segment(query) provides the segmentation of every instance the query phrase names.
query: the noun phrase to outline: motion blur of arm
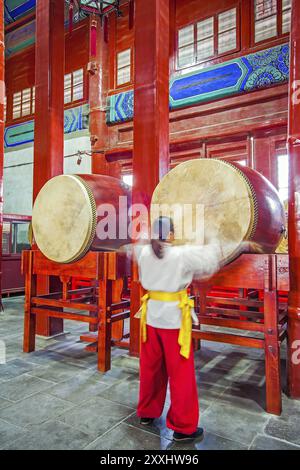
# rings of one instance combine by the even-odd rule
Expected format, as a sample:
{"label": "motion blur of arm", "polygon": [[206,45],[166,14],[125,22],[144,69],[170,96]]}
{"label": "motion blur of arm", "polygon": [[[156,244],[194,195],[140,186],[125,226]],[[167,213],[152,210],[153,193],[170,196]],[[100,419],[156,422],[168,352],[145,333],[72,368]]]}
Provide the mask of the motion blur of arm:
{"label": "motion blur of arm", "polygon": [[221,265],[222,252],[219,243],[215,242],[210,244],[199,246],[195,246],[187,245],[182,247],[182,253],[184,266],[186,270],[193,273],[195,279],[205,279],[211,277],[220,269]]}
{"label": "motion blur of arm", "polygon": [[[182,247],[182,252],[184,265],[187,271],[193,272],[195,279],[206,279],[211,277],[222,268],[224,256],[224,246],[222,247],[218,241],[214,240],[210,244],[199,246],[195,246],[187,245]],[[239,250],[240,254],[245,253],[262,253],[263,251],[260,245],[251,241],[246,241],[241,243]],[[234,244],[231,251],[230,247],[230,243],[226,247],[230,253],[235,247]]]}

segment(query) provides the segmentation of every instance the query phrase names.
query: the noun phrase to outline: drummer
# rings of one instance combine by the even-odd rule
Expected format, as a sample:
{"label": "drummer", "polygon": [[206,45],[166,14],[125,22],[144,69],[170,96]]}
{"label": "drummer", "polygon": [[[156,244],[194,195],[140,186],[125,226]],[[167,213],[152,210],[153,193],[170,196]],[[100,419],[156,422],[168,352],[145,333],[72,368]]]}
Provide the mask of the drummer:
{"label": "drummer", "polygon": [[138,244],[135,250],[139,271],[140,282],[147,293],[142,299],[142,305],[140,311],[141,334],[140,371],[140,392],[137,413],[143,425],[151,425],[154,419],[161,415],[164,407],[168,382],[170,387],[171,404],[167,414],[167,426],[174,431],[173,437],[174,441],[198,441],[203,439],[203,429],[198,427],[199,415],[198,396],[195,376],[193,352],[191,342],[192,319],[197,324],[198,320],[193,309],[193,301],[187,296],[187,288],[194,278],[201,279],[211,277],[219,268],[222,255],[219,244],[212,244],[204,246],[171,246],[174,238],[174,228],[172,220],[168,217],[159,217],[152,226],[152,237],[151,242],[143,246]]}

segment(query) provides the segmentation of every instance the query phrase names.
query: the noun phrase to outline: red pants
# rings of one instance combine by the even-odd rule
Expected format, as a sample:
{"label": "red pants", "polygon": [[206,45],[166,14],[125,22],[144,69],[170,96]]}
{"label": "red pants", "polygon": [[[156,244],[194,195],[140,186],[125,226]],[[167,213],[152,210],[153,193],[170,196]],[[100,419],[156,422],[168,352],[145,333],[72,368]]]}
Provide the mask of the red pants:
{"label": "red pants", "polygon": [[194,355],[192,349],[189,360],[180,355],[180,347],[178,343],[178,338],[179,330],[153,328],[147,324],[147,342],[141,343],[140,362],[140,393],[137,413],[139,417],[155,418],[159,417],[162,413],[164,406],[167,388],[168,380],[170,385],[171,403],[167,416],[167,426],[171,429],[180,433],[189,434],[195,432],[198,424],[199,412],[198,399],[194,365]]}

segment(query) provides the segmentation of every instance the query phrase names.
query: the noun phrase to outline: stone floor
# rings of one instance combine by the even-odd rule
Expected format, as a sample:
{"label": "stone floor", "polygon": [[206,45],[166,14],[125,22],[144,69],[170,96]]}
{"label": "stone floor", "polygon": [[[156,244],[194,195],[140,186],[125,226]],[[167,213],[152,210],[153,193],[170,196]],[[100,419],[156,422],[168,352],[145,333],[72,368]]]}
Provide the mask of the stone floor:
{"label": "stone floor", "polygon": [[[4,299],[5,312],[0,314],[0,340],[6,343],[6,363],[0,366],[0,449],[96,449],[100,450],[121,449],[193,449],[193,446],[173,444],[172,432],[165,427],[165,415],[155,422],[155,426],[146,429],[140,426],[135,413],[139,385],[138,360],[128,356],[124,350],[113,349],[112,370],[105,374],[98,373],[96,367],[96,355],[85,351],[84,346],[79,340],[80,333],[86,331],[86,324],[65,321],[65,330],[70,333],[60,338],[50,340],[38,339],[36,352],[29,354],[22,353],[23,307],[23,297]],[[194,446],[198,449],[300,449],[300,401],[292,401],[283,394],[283,412],[280,418],[264,413],[265,386],[264,381],[264,363],[261,351],[203,342],[202,349],[195,355],[201,414],[200,423],[205,429],[205,438],[203,442]],[[283,375],[285,367],[283,350]]]}

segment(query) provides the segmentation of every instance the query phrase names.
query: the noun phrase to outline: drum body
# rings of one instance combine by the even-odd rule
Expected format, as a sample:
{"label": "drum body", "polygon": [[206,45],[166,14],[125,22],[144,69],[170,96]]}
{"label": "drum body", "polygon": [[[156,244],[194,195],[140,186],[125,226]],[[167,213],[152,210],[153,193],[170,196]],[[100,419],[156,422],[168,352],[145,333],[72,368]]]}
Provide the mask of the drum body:
{"label": "drum body", "polygon": [[[242,242],[248,240],[258,243],[266,254],[274,252],[281,238],[285,221],[284,209],[276,189],[263,175],[247,167],[222,160],[210,159],[198,159],[188,161],[178,165],[163,178],[155,190],[151,202],[151,216],[153,220],[158,214],[172,216],[175,227],[175,243],[199,243],[199,240],[190,239],[182,229],[182,218],[183,210],[178,210],[178,207],[192,206],[193,222],[201,216],[203,220],[197,226],[203,228],[203,237],[201,243],[206,244],[216,240],[221,244],[225,263],[231,261],[240,254]],[[179,206],[173,210],[169,208],[174,204]],[[196,212],[196,206],[201,209]],[[179,226],[179,236],[176,235]]]}
{"label": "drum body", "polygon": [[49,180],[40,191],[34,203],[32,218],[32,224],[35,242],[44,255],[51,260],[62,263],[74,262],[82,257],[90,250],[114,250],[130,242],[128,235],[128,208],[131,203],[131,195],[130,188],[120,180],[112,177],[101,175],[90,175],[60,175]]}

